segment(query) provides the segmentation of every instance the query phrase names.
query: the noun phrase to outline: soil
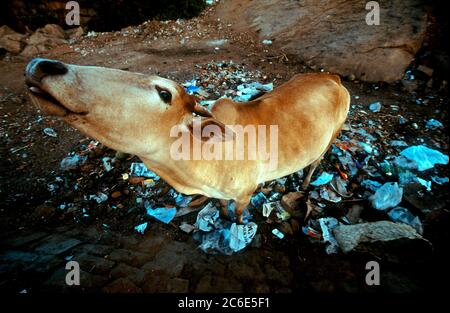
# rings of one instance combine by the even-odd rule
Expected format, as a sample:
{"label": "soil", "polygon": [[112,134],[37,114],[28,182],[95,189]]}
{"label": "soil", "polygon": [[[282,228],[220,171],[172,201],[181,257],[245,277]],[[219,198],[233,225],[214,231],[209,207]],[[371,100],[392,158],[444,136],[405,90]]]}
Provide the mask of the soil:
{"label": "soil", "polygon": [[[425,197],[423,206],[436,209],[426,214],[415,208],[424,225],[424,237],[433,244],[433,254],[424,256],[418,250],[416,257],[407,259],[375,256],[367,252],[327,255],[323,245],[313,242],[299,230],[281,240],[272,235],[273,224],[267,223],[259,210],[254,210],[254,221],[259,225],[258,240],[245,250],[230,256],[206,254],[197,248],[198,242],[178,228],[182,221],[195,223],[196,214],[187,215],[166,225],[150,219],[142,206],[135,203],[140,186],[122,180],[122,174],[127,172],[131,163],[139,160],[134,156],[118,161],[109,173],[103,169],[102,160],[105,156],[114,157],[115,152],[101,145],[87,147],[92,140],[57,119],[46,116],[32,105],[26,94],[23,73],[29,58],[7,55],[0,62],[0,113],[1,117],[0,210],[0,289],[12,292],[28,292],[51,291],[78,292],[98,291],[109,292],[139,291],[150,292],[240,292],[348,292],[352,293],[429,292],[438,289],[449,260],[446,254],[449,237],[448,189],[446,185],[433,185],[433,191]],[[155,74],[181,82],[201,76],[217,63],[231,64],[252,73],[261,73],[257,79],[264,83],[273,82],[276,87],[298,73],[321,70],[307,67],[297,59],[260,43],[252,33],[234,34],[226,23],[212,19],[210,7],[200,16],[191,20],[162,22],[153,21],[117,32],[90,35],[42,54],[39,56],[74,64],[103,66],[150,74]],[[419,75],[416,79],[418,87],[410,93],[402,84],[368,83],[342,78],[352,97],[352,113],[348,124],[355,125],[373,120],[387,137],[380,140],[380,151],[389,154],[388,140],[400,139],[412,144],[424,143],[448,155],[448,96],[445,84],[426,85],[427,79]],[[71,258],[80,260],[86,283],[79,288],[64,286],[62,275],[64,261]],[[88,155],[88,161],[76,170],[62,171],[60,161],[72,151]],[[377,260],[382,270],[380,287],[365,284],[366,262]],[[100,191],[109,195],[109,200],[100,204],[84,198]],[[425,122],[432,118],[442,121],[444,128],[435,130],[425,128]],[[144,235],[136,234],[134,226],[148,220],[148,229]],[[376,100],[382,102],[383,110],[374,113],[367,107]],[[42,131],[48,127],[55,129],[57,137],[50,137]],[[321,165],[322,170],[333,167],[329,157]],[[448,166],[439,166],[440,176],[448,176]],[[226,39],[226,43],[219,45],[210,41]],[[403,116],[408,121],[400,126],[399,116]],[[115,199],[110,196],[118,190],[122,194]],[[370,205],[363,201],[364,210],[370,212]],[[389,110],[391,105],[398,106],[398,111]],[[137,273],[142,273],[142,280],[137,279]],[[160,188],[168,187],[163,181]],[[372,219],[369,212],[365,219]]]}

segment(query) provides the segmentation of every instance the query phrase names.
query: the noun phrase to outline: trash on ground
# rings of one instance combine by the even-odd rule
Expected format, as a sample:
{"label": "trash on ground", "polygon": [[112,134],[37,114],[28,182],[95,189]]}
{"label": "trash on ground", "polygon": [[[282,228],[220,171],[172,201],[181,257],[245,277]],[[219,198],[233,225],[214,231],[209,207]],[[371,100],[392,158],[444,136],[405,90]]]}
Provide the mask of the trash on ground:
{"label": "trash on ground", "polygon": [[272,40],[270,40],[264,39],[266,40],[262,40],[262,44],[267,45],[271,45],[273,43]]}
{"label": "trash on ground", "polygon": [[186,233],[190,234],[191,232],[195,230],[195,226],[192,225],[185,222],[184,223],[183,221],[179,227],[180,229]]}
{"label": "trash on ground", "polygon": [[51,128],[44,128],[43,131],[47,136],[54,137],[56,138],[57,136],[57,134],[55,130]]}
{"label": "trash on ground", "polygon": [[418,233],[422,235],[423,233],[423,227],[419,217],[413,215],[408,209],[401,207],[395,207],[388,212],[388,216],[390,217],[393,222],[400,222],[412,226]]}
{"label": "trash on ground", "polygon": [[96,195],[90,195],[88,198],[88,200],[94,200],[98,203],[101,203],[107,200],[108,198],[109,197],[105,194],[100,192]]}
{"label": "trash on ground", "polygon": [[449,157],[436,150],[427,147],[423,145],[419,145],[417,146],[412,146],[407,148],[400,153],[403,156],[416,163],[417,165],[417,170],[422,171],[427,170],[433,168],[437,164],[441,164],[446,165],[449,161]]}
{"label": "trash on ground", "polygon": [[334,175],[332,174],[326,173],[328,172],[324,172],[317,178],[313,182],[309,183],[314,186],[318,186],[327,184],[332,180]]}
{"label": "trash on ground", "polygon": [[74,155],[65,157],[60,163],[60,168],[64,171],[74,169],[78,166],[82,164],[87,161],[87,157],[86,155],[82,156],[81,156],[77,154]]}
{"label": "trash on ground", "polygon": [[230,230],[230,242],[229,246],[234,252],[238,252],[247,246],[251,242],[255,235],[257,230],[257,226],[254,222],[250,222],[244,225],[238,225],[235,223],[232,224]]}
{"label": "trash on ground", "polygon": [[144,177],[151,178],[156,180],[159,179],[159,176],[158,176],[153,172],[146,168],[147,167],[143,164],[145,163],[132,163],[130,167],[130,174],[131,176]]}
{"label": "trash on ground", "polygon": [[144,222],[146,223],[143,223],[134,227],[135,231],[141,234],[144,234],[146,229],[148,225],[148,222]]}
{"label": "trash on ground", "polygon": [[333,254],[338,252],[339,250],[339,246],[332,232],[334,228],[336,228],[339,224],[338,220],[332,217],[328,217],[324,218],[320,218],[319,221],[322,233],[322,237],[325,243],[327,243],[326,249],[326,253],[329,254]]}
{"label": "trash on ground", "polygon": [[272,230],[272,234],[273,234],[280,239],[283,239],[285,235],[277,229],[276,228]]}
{"label": "trash on ground", "polygon": [[374,102],[375,103],[371,103],[369,106],[369,109],[373,112],[379,112],[381,108],[381,103],[379,102]]}
{"label": "trash on ground", "polygon": [[384,185],[377,189],[374,195],[370,199],[373,207],[378,210],[385,210],[397,206],[402,200],[403,192],[403,188],[399,187],[397,183],[385,183]]}
{"label": "trash on ground", "polygon": [[195,226],[200,230],[206,232],[208,232],[214,229],[214,225],[217,220],[218,220],[219,216],[219,211],[214,205],[211,201],[198,213]]}
{"label": "trash on ground", "polygon": [[433,119],[429,119],[431,120],[428,120],[426,124],[426,128],[434,130],[440,128],[444,127],[443,126],[443,125],[440,121]]}
{"label": "trash on ground", "polygon": [[147,211],[147,214],[164,223],[168,224],[175,216],[176,212],[176,208],[172,207],[172,208],[161,207],[153,208],[150,205],[148,201],[147,200],[144,204],[144,205]]}
{"label": "trash on ground", "polygon": [[449,182],[449,178],[447,177],[443,177],[443,178],[436,176],[431,176],[431,180],[435,183],[441,185],[445,183],[448,183]]}

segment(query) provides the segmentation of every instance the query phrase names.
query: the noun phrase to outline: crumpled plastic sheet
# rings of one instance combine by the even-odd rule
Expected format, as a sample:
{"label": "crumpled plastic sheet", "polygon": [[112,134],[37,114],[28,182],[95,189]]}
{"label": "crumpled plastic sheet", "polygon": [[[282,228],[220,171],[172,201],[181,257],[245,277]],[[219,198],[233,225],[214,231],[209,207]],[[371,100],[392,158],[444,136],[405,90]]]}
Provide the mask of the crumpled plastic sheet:
{"label": "crumpled plastic sheet", "polygon": [[158,180],[159,178],[160,177],[153,172],[148,169],[147,168],[144,164],[145,163],[132,163],[130,167],[130,174],[131,176],[144,177],[151,178],[155,180]]}
{"label": "crumpled plastic sheet", "polygon": [[438,128],[444,127],[443,126],[443,124],[439,121],[435,119],[431,119],[429,120],[428,120],[426,124],[426,128],[434,130]]}
{"label": "crumpled plastic sheet", "polygon": [[319,186],[327,184],[333,179],[334,175],[326,172],[324,172],[312,182],[310,184],[314,186]]}
{"label": "crumpled plastic sheet", "polygon": [[134,227],[135,231],[141,234],[144,234],[146,229],[148,225],[148,222],[146,222],[141,224],[140,224]]}
{"label": "crumpled plastic sheet", "polygon": [[361,181],[361,185],[366,188],[370,190],[375,192],[377,190],[382,186],[382,184],[376,181],[375,181],[368,179],[363,179],[365,180]]}
{"label": "crumpled plastic sheet", "polygon": [[388,212],[388,216],[390,217],[392,221],[397,222],[399,222],[407,224],[413,227],[418,233],[422,235],[423,233],[423,226],[419,218],[419,217],[413,215],[408,209],[401,207],[395,207]]}
{"label": "crumpled plastic sheet", "polygon": [[65,157],[60,163],[60,168],[64,171],[76,168],[79,165],[83,164],[87,159],[88,158],[87,155],[81,156],[77,154],[74,155]]}
{"label": "crumpled plastic sheet", "polygon": [[101,203],[107,200],[108,198],[109,197],[105,194],[100,192],[96,195],[90,195],[88,198],[88,200],[94,200],[98,203]]}
{"label": "crumpled plastic sheet", "polygon": [[198,247],[207,253],[215,253],[219,252],[228,255],[241,250],[251,243],[257,231],[257,226],[254,222],[249,222],[243,225],[239,225],[219,218],[219,211],[211,202],[199,212],[195,226],[200,230],[194,235],[201,243]]}
{"label": "crumpled plastic sheet", "polygon": [[397,206],[402,200],[403,192],[403,188],[399,187],[397,182],[393,183],[389,182],[384,184],[384,185],[377,189],[374,195],[370,197],[371,202],[373,207],[378,210],[385,210]]}
{"label": "crumpled plastic sheet", "polygon": [[160,207],[154,208],[151,207],[149,202],[147,201],[143,204],[147,211],[147,214],[164,223],[168,224],[175,216],[177,210],[173,206],[173,208]]}
{"label": "crumpled plastic sheet", "polygon": [[260,93],[260,92],[264,92],[271,91],[273,88],[273,83],[266,84],[262,84],[258,82],[251,82],[253,83],[246,84],[242,84],[237,86],[237,96],[232,99],[235,101],[243,102],[248,101],[254,96]]}
{"label": "crumpled plastic sheet", "polygon": [[403,156],[412,161],[417,165],[417,170],[422,171],[427,170],[433,168],[437,164],[441,164],[445,165],[448,164],[449,157],[438,151],[427,147],[423,145],[419,145],[417,146],[412,146],[407,148],[399,153]]}
{"label": "crumpled plastic sheet", "polygon": [[381,106],[382,106],[380,102],[373,102],[375,103],[371,103],[369,106],[369,109],[373,112],[379,112],[381,110]]}
{"label": "crumpled plastic sheet", "polygon": [[338,220],[332,217],[328,217],[324,218],[320,218],[319,221],[322,233],[323,241],[329,244],[326,246],[326,250],[327,254],[333,254],[338,252],[339,250],[339,245],[335,238],[333,234],[333,229],[337,227],[339,224]]}

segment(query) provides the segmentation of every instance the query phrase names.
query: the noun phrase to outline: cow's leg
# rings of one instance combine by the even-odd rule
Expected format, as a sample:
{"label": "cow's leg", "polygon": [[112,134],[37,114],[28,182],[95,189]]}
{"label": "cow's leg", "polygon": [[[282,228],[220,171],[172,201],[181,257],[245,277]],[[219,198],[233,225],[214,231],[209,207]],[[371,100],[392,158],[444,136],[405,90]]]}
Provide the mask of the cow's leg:
{"label": "cow's leg", "polygon": [[233,200],[228,200],[230,201],[220,199],[219,201],[221,205],[220,216],[220,218],[225,219],[229,219],[228,210],[228,202]]}
{"label": "cow's leg", "polygon": [[305,190],[307,189],[310,183],[311,178],[317,167],[320,163],[322,159],[322,156],[309,165],[307,176],[306,176],[302,185],[302,189]]}
{"label": "cow's leg", "polygon": [[236,199],[235,208],[236,223],[238,224],[242,224],[243,222],[243,217],[242,215],[244,211],[247,207],[250,202],[251,197],[254,192],[256,189],[256,187],[252,189],[252,190],[241,195]]}

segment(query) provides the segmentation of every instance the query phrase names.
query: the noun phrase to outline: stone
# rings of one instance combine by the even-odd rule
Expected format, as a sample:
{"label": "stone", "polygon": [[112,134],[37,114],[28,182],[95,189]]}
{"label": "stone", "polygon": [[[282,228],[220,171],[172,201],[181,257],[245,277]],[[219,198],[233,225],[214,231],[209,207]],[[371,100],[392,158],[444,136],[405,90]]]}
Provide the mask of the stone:
{"label": "stone", "polygon": [[66,35],[63,29],[59,26],[55,24],[49,24],[44,27],[37,30],[27,39],[27,45],[23,51],[22,51],[21,55],[26,56],[32,56],[38,53],[50,50],[64,44],[67,44]]}
{"label": "stone", "polygon": [[84,33],[84,31],[82,27],[80,25],[79,27],[66,30],[66,36],[71,39],[78,39],[82,37]]}
{"label": "stone", "polygon": [[60,235],[54,235],[46,239],[48,240],[43,240],[37,243],[36,251],[47,254],[51,254],[58,255],[68,251],[81,243],[81,241],[77,239],[72,238],[68,238],[64,236]]}
{"label": "stone", "polygon": [[47,236],[48,234],[44,232],[36,232],[31,234],[23,235],[16,235],[16,237],[8,239],[8,240],[2,242],[2,247],[3,245],[5,246],[17,248],[31,243],[35,241],[39,240]]}
{"label": "stone", "polygon": [[173,278],[168,281],[167,290],[168,293],[188,293],[189,291],[189,281],[185,279],[177,278]]}
{"label": "stone", "polygon": [[406,224],[398,223],[387,221],[378,221],[378,222],[355,224],[357,225],[339,225],[332,231],[341,249],[345,253],[355,250],[364,251],[369,251],[375,254],[379,254],[384,257],[391,253],[397,253],[404,258],[407,254],[419,257],[421,253],[429,253],[431,250],[431,244],[415,231],[417,230]]}
{"label": "stone", "polygon": [[238,32],[253,32],[261,39],[276,38],[272,46],[282,49],[288,56],[293,55],[309,65],[345,76],[354,75],[357,79],[376,82],[381,81],[392,82],[402,78],[406,69],[421,46],[425,36],[427,23],[426,5],[420,0],[411,0],[399,1],[389,0],[380,5],[380,25],[368,25],[365,21],[366,16],[370,11],[365,9],[365,2],[354,0],[339,2],[323,0],[316,1],[298,0],[300,1],[269,0],[251,1],[232,0],[220,2],[217,6],[213,16],[228,24]]}
{"label": "stone", "polygon": [[34,212],[33,213],[34,217],[40,219],[47,219],[51,217],[55,214],[56,210],[54,207],[44,204],[42,204],[35,208]]}
{"label": "stone", "polygon": [[85,253],[83,254],[75,255],[71,260],[79,263],[81,269],[87,272],[97,274],[105,274],[109,273],[114,266],[116,264],[112,261],[101,257],[95,256]]}
{"label": "stone", "polygon": [[14,31],[12,29],[5,25],[4,25],[0,27],[0,48],[2,48],[11,53],[16,54],[20,53],[25,45],[25,40],[27,36],[28,35],[21,34]]}
{"label": "stone", "polygon": [[122,262],[135,267],[140,267],[150,260],[153,256],[151,254],[147,254],[125,249],[117,249],[113,251],[112,251],[110,255],[109,254],[108,259],[116,262]]}
{"label": "stone", "polygon": [[142,290],[135,285],[134,283],[129,280],[125,278],[119,278],[113,282],[103,288],[102,287],[102,292],[107,293],[142,293]]}
{"label": "stone", "polygon": [[433,71],[433,69],[428,67],[424,65],[419,65],[417,68],[417,70],[422,72],[426,74],[427,76],[431,77],[433,74],[434,69]]}

